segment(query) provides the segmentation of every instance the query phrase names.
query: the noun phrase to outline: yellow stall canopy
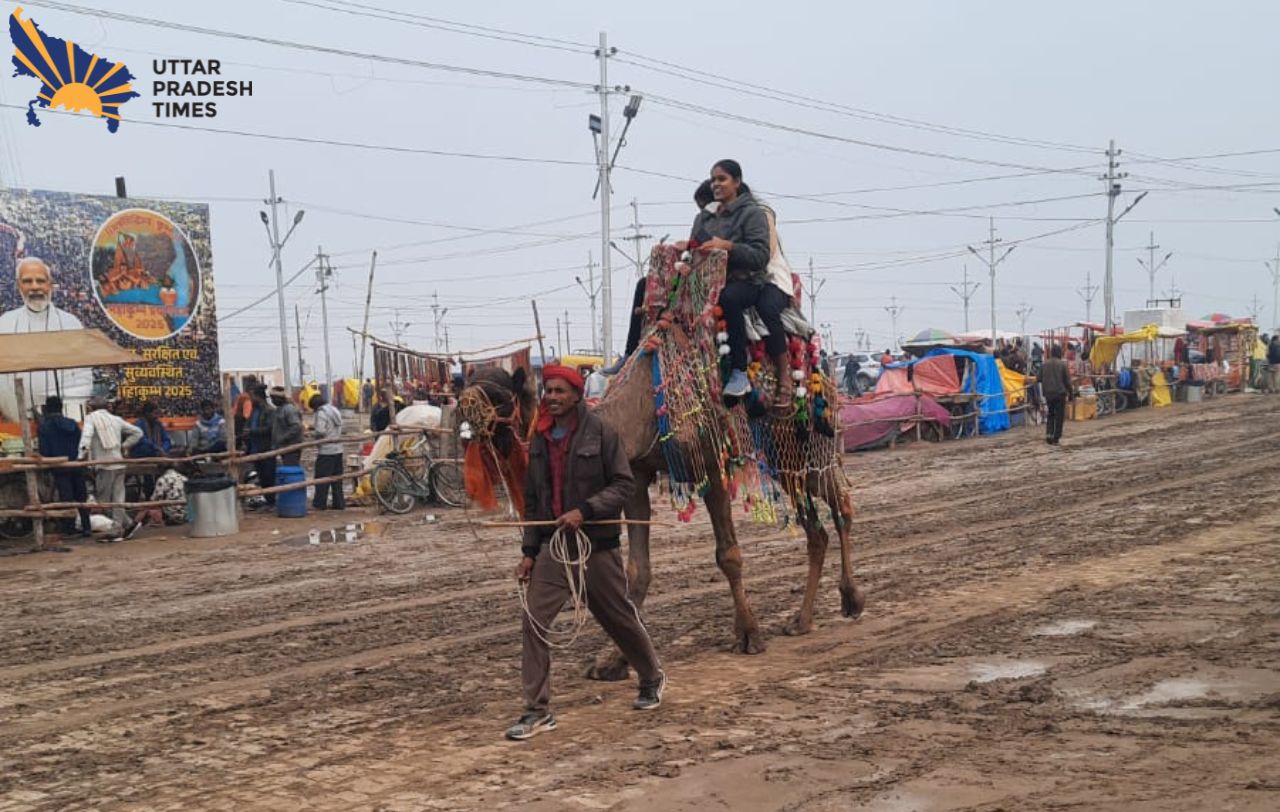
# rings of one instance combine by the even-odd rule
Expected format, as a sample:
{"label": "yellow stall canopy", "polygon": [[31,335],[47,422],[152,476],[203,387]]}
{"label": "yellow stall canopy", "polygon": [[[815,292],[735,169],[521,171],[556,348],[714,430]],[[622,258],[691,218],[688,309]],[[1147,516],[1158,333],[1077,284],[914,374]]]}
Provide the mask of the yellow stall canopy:
{"label": "yellow stall canopy", "polygon": [[1096,339],[1093,345],[1088,360],[1095,367],[1113,365],[1123,344],[1136,343],[1143,343],[1154,341],[1159,335],[1159,327],[1154,324],[1149,324],[1139,330],[1116,336],[1103,336]]}

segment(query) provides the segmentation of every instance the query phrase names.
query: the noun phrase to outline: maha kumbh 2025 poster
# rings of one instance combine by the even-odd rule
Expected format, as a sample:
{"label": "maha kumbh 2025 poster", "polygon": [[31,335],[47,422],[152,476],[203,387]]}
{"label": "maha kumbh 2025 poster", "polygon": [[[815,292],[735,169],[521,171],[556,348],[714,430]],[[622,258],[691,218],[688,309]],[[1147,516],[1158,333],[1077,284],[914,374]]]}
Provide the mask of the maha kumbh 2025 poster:
{"label": "maha kumbh 2025 poster", "polygon": [[[115,369],[87,369],[25,373],[28,408],[42,404],[46,395],[59,394],[67,404],[67,413],[78,418],[80,406],[94,393],[119,398],[129,408],[154,400],[165,417],[179,418],[196,416],[201,399],[219,400],[217,335],[208,206],[170,201],[137,200],[42,191],[0,190],[0,333],[38,332],[85,328],[99,328],[115,342],[142,355],[148,363]],[[15,422],[19,412],[11,375],[0,376],[0,421]]]}

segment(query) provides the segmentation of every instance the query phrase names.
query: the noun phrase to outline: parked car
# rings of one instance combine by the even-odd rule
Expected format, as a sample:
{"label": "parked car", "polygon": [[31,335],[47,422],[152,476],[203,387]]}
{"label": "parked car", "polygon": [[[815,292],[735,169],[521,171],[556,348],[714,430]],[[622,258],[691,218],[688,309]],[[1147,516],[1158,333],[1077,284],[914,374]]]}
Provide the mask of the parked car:
{"label": "parked car", "polygon": [[858,362],[857,378],[862,392],[872,391],[881,372],[881,365],[878,358],[869,353],[861,352],[856,352],[842,355],[835,371],[835,379],[843,391],[844,371],[851,358]]}

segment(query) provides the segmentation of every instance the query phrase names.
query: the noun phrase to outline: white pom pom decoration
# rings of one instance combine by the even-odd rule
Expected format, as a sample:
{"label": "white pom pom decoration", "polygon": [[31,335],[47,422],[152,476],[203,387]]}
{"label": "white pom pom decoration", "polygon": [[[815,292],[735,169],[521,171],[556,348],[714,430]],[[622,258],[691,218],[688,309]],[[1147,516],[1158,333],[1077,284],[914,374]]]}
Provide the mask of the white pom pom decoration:
{"label": "white pom pom decoration", "polygon": [[804,380],[804,372],[799,369],[795,369],[791,371],[791,376],[793,380],[799,382]]}
{"label": "white pom pom decoration", "polygon": [[717,332],[715,338],[718,343],[722,344],[728,341],[728,336],[727,332],[721,331]]}
{"label": "white pom pom decoration", "polygon": [[804,386],[800,386],[796,388],[796,398],[804,399],[807,395],[807,390]]}
{"label": "white pom pom decoration", "polygon": [[730,349],[727,344],[721,344],[719,347],[719,354],[722,356],[726,356],[730,353]]}

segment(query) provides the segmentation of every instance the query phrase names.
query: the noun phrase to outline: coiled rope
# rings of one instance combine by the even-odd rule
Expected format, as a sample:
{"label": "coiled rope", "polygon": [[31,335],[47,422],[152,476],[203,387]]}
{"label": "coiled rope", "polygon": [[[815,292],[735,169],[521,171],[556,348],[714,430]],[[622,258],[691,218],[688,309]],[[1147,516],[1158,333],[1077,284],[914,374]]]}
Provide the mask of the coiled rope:
{"label": "coiled rope", "polygon": [[[530,612],[527,596],[528,582],[518,582],[518,591],[522,609],[534,632],[548,646],[559,649],[567,648],[574,643],[585,625],[589,611],[587,600],[586,581],[587,565],[592,549],[590,539],[580,526],[576,531],[577,558],[572,556],[567,533],[563,527],[557,527],[548,543],[544,547],[543,553],[551,556],[552,560],[563,567],[566,581],[569,586],[571,610],[571,628],[557,628],[542,625]],[[576,580],[574,570],[575,566],[580,571]]]}

